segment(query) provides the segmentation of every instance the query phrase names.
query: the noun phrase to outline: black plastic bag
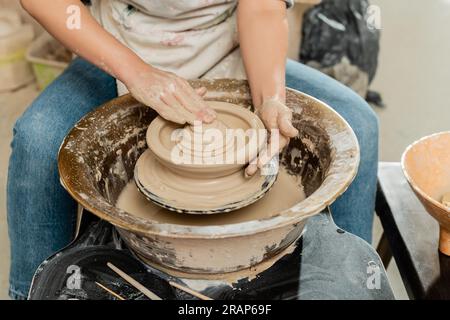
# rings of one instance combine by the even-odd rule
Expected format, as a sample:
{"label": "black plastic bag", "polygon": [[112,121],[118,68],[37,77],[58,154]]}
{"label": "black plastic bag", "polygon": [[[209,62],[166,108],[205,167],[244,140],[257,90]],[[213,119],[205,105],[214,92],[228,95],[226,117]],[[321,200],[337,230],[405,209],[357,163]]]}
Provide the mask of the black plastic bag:
{"label": "black plastic bag", "polygon": [[[323,0],[321,4],[313,7],[305,13],[303,25],[303,33],[300,57],[300,61],[305,64],[310,65],[324,72],[341,80],[337,74],[342,74],[348,71],[352,75],[346,74],[343,82],[353,88],[352,84],[358,88],[354,90],[364,96],[368,95],[368,86],[375,76],[378,65],[378,58],[380,47],[380,31],[368,23],[367,16],[370,4],[368,0]],[[362,74],[356,74],[357,70]],[[360,79],[366,77],[365,81]],[[339,70],[335,69],[340,65]]]}

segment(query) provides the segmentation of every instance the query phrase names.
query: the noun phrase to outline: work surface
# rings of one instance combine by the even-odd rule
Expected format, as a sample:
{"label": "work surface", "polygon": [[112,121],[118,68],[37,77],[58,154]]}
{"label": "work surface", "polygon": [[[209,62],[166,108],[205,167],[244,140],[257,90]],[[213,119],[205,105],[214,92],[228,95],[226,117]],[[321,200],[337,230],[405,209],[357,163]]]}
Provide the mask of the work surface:
{"label": "work surface", "polygon": [[[117,240],[115,230],[105,222],[90,224],[81,237],[71,246],[44,263],[36,274],[30,297],[32,299],[112,299],[113,297],[95,285],[96,281],[106,286],[127,299],[143,299],[142,295],[120,279],[105,266],[108,261],[115,264],[165,299],[192,299],[192,297],[167,285],[167,281],[175,281],[196,289],[201,282],[202,293],[215,299],[393,299],[393,295],[380,259],[372,247],[360,239],[336,227],[329,214],[321,214],[309,220],[305,234],[298,242],[293,253],[285,256],[269,269],[261,273],[254,279],[243,279],[232,286],[222,284],[218,281],[186,280],[171,277],[151,268],[147,269],[125,249],[121,249],[121,241]],[[79,286],[74,285],[76,278],[80,279]],[[81,272],[77,277],[77,269]]]}
{"label": "work surface", "polygon": [[413,192],[405,178],[399,163],[381,163],[379,171],[379,189],[377,197],[377,212],[383,225],[390,248],[398,266],[409,295],[411,299],[450,299],[450,258],[438,252],[439,225],[426,211]]}

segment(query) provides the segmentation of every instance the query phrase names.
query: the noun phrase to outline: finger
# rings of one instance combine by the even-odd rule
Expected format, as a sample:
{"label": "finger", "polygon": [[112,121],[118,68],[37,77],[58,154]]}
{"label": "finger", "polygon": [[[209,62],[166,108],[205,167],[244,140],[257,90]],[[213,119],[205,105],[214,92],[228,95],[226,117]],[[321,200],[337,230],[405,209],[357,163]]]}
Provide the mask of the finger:
{"label": "finger", "polygon": [[245,171],[245,177],[248,178],[249,178],[253,176],[257,173],[258,169],[259,169],[257,164],[249,164]]}
{"label": "finger", "polygon": [[180,90],[173,93],[174,96],[182,107],[189,112],[190,112],[195,116],[196,120],[204,121],[203,120],[203,118],[200,112],[201,108],[197,105],[199,104],[193,100],[189,95],[186,90]]}
{"label": "finger", "polygon": [[183,125],[186,124],[186,120],[178,115],[178,114],[171,110],[170,106],[165,103],[160,99],[156,100],[157,99],[152,99],[150,100],[149,101],[149,106],[156,111],[159,115],[160,116],[166,120],[169,121]]}
{"label": "finger", "polygon": [[158,111],[158,114],[163,118],[168,121],[182,125],[184,125],[187,123],[185,119],[186,118],[181,117],[177,115],[174,112],[166,110],[170,108],[169,106],[165,106],[161,111]]}
{"label": "finger", "polygon": [[263,153],[260,156],[258,160],[258,168],[260,169],[262,168],[270,162],[274,157],[278,156],[285,147],[289,144],[290,140],[291,139],[283,135],[280,135],[277,139],[276,141],[272,135],[272,137],[267,149],[265,149]]}
{"label": "finger", "polygon": [[217,113],[211,108],[208,105],[203,99],[203,96],[207,94],[207,90],[208,89],[204,88],[204,92],[200,92],[204,94],[197,94],[197,92],[193,90],[189,87],[187,89],[191,99],[195,102],[194,103],[197,107],[197,117],[201,120],[206,123],[212,123],[217,117]]}
{"label": "finger", "polygon": [[292,115],[284,115],[280,117],[279,116],[278,123],[281,134],[285,136],[290,138],[294,138],[298,136],[299,135],[299,131],[293,126],[292,121]]}
{"label": "finger", "polygon": [[[274,109],[269,109],[265,110],[260,110],[261,119],[262,119],[266,127],[266,129],[270,131],[271,139],[277,139],[273,137],[275,136],[279,137],[279,132],[277,120],[278,116],[278,112]],[[271,147],[270,143],[263,151],[261,151],[259,156],[255,163],[250,164],[246,169],[246,177],[250,177],[255,175],[257,171],[261,168],[273,158],[269,158],[269,153],[267,148]]]}
{"label": "finger", "polygon": [[256,157],[249,163],[245,171],[245,177],[248,178],[253,177],[251,176],[255,175],[258,170],[258,158]]}
{"label": "finger", "polygon": [[251,177],[255,175],[259,169],[261,169],[271,161],[274,157],[278,156],[281,152],[290,142],[290,138],[283,135],[276,134],[272,134],[271,139],[267,147],[260,154],[257,160],[257,164],[251,163],[246,169],[245,174],[247,178]]}
{"label": "finger", "polygon": [[192,99],[196,102],[197,102],[200,107],[199,109],[198,116],[206,122],[209,123],[213,122],[217,117],[217,113],[211,108],[208,105],[203,99],[206,95],[208,92],[207,88],[204,87],[194,91],[190,90],[191,88],[189,85],[188,89],[192,93],[193,93]]}
{"label": "finger", "polygon": [[274,109],[268,109],[261,114],[261,118],[265,125],[268,130],[277,130],[278,128],[278,120],[277,122],[278,116],[278,111]]}
{"label": "finger", "polygon": [[212,123],[217,117],[215,111],[208,107],[204,101],[202,101],[201,105],[197,102],[196,102],[184,92],[181,95],[178,91],[175,96],[182,105],[186,109],[191,112],[196,116],[196,119],[201,121],[205,123]]}
{"label": "finger", "polygon": [[164,103],[170,107],[172,112],[173,112],[178,116],[184,119],[186,124],[186,122],[192,125],[193,125],[196,120],[196,116],[192,113],[185,109],[176,98],[173,94],[169,93],[168,93],[161,95],[161,99]]}
{"label": "finger", "polygon": [[205,87],[200,88],[196,89],[196,93],[201,97],[203,97],[201,98],[205,97],[208,92],[207,88]]}
{"label": "finger", "polygon": [[188,110],[195,114],[198,119],[206,123],[210,123],[214,121],[217,117],[217,115],[205,102],[197,93],[186,81],[180,80],[179,84],[182,90],[176,92],[175,96],[179,99],[180,103]]}
{"label": "finger", "polygon": [[178,84],[180,87],[186,94],[193,103],[193,104],[189,106],[195,109],[199,110],[207,106],[202,97],[207,93],[207,89],[204,87],[196,89],[193,88],[188,82],[183,79],[179,78],[178,80]]}
{"label": "finger", "polygon": [[207,124],[214,122],[217,118],[217,114],[214,110],[207,106],[206,107],[202,109],[197,113],[197,117]]}

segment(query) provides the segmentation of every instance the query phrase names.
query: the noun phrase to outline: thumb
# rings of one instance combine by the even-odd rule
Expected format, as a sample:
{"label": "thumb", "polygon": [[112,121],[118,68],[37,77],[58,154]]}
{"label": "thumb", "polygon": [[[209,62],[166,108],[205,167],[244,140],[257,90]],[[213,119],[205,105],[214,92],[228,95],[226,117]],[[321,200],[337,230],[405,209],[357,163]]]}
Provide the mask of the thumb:
{"label": "thumb", "polygon": [[207,93],[207,91],[208,93],[207,88],[203,87],[196,89],[196,93],[201,97],[203,98]]}
{"label": "thumb", "polygon": [[285,147],[289,144],[290,140],[290,138],[283,135],[275,134],[274,133],[271,137],[269,145],[267,147],[258,158],[258,167],[261,169],[267,164],[275,157],[280,154]]}
{"label": "thumb", "polygon": [[294,127],[292,123],[291,116],[287,115],[281,115],[281,116],[278,121],[278,124],[281,134],[285,136],[290,138],[294,138],[298,136],[299,135],[299,131]]}

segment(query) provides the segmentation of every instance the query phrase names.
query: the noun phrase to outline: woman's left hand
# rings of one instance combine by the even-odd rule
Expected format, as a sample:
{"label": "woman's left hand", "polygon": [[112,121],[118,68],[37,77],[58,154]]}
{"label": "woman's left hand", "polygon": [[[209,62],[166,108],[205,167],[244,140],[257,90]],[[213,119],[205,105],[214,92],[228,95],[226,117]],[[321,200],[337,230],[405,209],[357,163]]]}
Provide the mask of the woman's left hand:
{"label": "woman's left hand", "polygon": [[293,125],[292,122],[293,114],[291,109],[287,107],[284,103],[277,99],[269,99],[262,104],[257,110],[256,112],[263,122],[269,132],[270,139],[267,147],[259,156],[257,160],[252,162],[246,169],[246,176],[253,176],[260,169],[281,152],[289,143],[291,138],[298,136],[299,132]]}

